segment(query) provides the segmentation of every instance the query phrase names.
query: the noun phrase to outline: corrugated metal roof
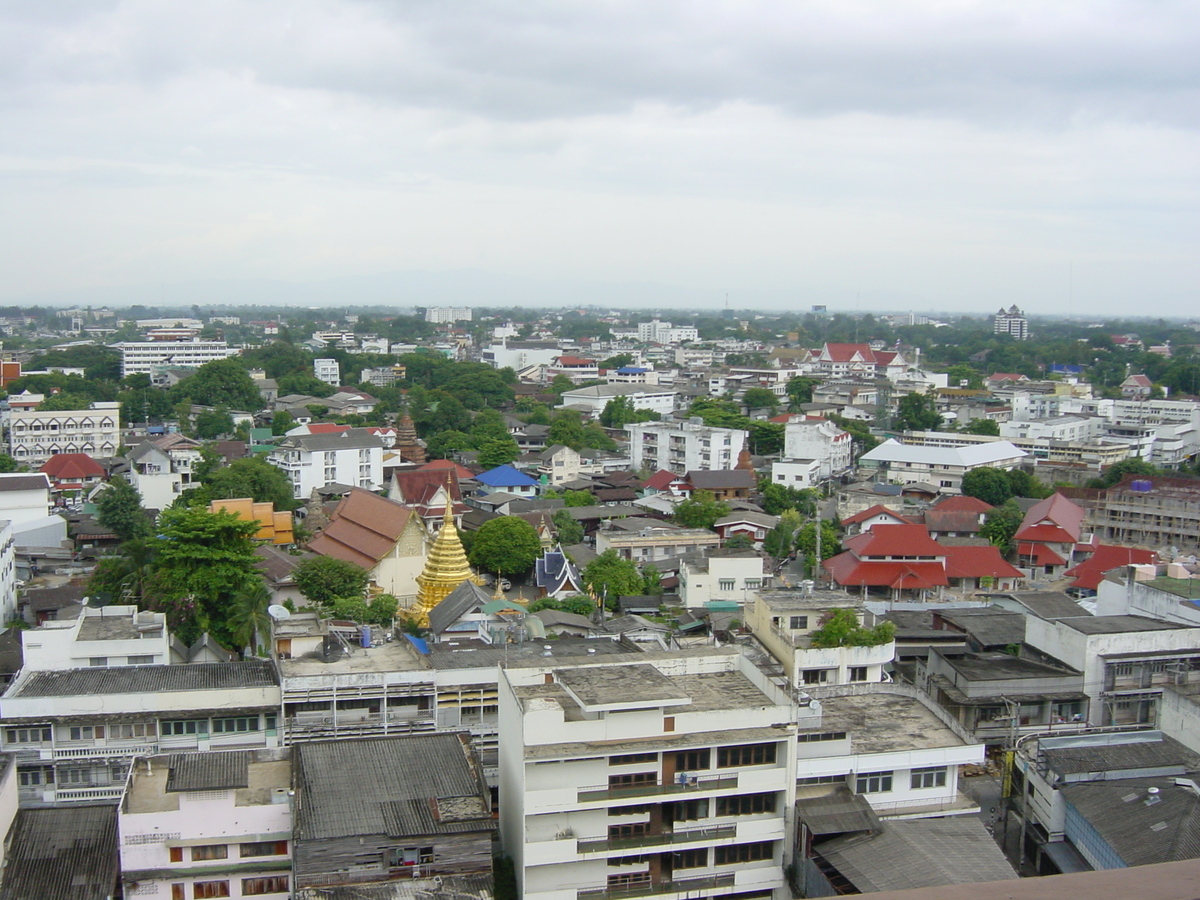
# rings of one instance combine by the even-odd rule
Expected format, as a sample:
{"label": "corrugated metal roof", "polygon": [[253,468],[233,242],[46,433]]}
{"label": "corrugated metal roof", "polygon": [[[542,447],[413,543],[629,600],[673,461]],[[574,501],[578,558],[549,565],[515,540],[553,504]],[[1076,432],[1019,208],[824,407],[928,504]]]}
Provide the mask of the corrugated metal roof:
{"label": "corrugated metal roof", "polygon": [[31,672],[19,682],[8,697],[43,697],[97,694],[118,694],[213,690],[274,686],[278,682],[271,662],[256,660],[228,663],[203,663],[180,665],[158,665]]}
{"label": "corrugated metal roof", "polygon": [[0,888],[0,900],[106,900],[115,894],[118,876],[117,809],[116,805],[88,806],[21,810],[14,824],[3,884]]}
{"label": "corrugated metal roof", "polygon": [[[429,802],[436,799],[482,797],[485,789],[477,762],[463,734],[430,734],[399,737],[299,744],[295,747],[298,799],[294,830],[298,840],[316,840],[364,834],[387,834],[391,836],[493,830],[495,826],[489,810],[485,819],[462,821],[441,821],[430,809],[428,821],[406,801]],[[430,822],[437,827],[432,831],[423,830]]]}
{"label": "corrugated metal roof", "polygon": [[169,792],[224,790],[247,787],[249,782],[249,763],[251,755],[249,751],[210,751],[201,753],[179,754],[172,757],[168,764],[170,769],[165,790]]}

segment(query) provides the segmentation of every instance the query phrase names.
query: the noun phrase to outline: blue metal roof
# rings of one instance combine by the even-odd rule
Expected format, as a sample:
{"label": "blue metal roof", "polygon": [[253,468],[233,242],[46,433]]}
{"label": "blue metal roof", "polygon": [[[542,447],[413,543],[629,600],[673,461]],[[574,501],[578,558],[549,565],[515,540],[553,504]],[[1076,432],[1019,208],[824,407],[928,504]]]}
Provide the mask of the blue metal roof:
{"label": "blue metal roof", "polygon": [[504,464],[474,477],[480,483],[491,487],[506,486],[535,486],[539,483],[534,479],[520,472],[511,466]]}

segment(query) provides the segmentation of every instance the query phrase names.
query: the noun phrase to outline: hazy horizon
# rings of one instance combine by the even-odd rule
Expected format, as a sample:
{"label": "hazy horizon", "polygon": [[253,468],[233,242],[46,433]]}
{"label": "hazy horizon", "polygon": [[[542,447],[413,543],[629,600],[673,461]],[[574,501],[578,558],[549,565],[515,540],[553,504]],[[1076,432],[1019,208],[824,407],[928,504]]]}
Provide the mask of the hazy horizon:
{"label": "hazy horizon", "polygon": [[1198,113],[1200,7],[1180,2],[1031,2],[754,2],[394,4],[376,0],[221,0],[212,4],[118,0],[74,0],[67,4],[7,4],[0,8],[0,202],[0,304],[585,305],[680,308],[803,309],[818,303],[840,312],[904,311],[986,315],[1015,302],[1032,314],[1118,316],[1149,307],[1155,316],[1186,316],[1196,307],[1200,224]]}

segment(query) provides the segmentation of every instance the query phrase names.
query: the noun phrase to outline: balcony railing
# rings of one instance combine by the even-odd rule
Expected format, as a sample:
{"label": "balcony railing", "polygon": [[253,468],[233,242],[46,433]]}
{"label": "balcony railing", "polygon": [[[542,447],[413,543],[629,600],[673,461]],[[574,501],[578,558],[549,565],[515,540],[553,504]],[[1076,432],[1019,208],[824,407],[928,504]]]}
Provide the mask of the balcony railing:
{"label": "balcony railing", "polygon": [[738,784],[738,775],[728,775],[690,776],[684,779],[666,783],[654,782],[650,783],[614,786],[610,785],[597,786],[580,789],[578,796],[580,802],[673,794],[709,790],[736,788]]}
{"label": "balcony railing", "polygon": [[53,756],[54,760],[122,757],[156,753],[159,749],[155,744],[134,743],[123,746],[98,746],[78,748],[53,748]]}
{"label": "balcony railing", "polygon": [[721,825],[679,830],[655,834],[643,834],[617,838],[583,840],[577,841],[577,851],[583,853],[692,843],[719,838],[735,837],[737,828],[735,824]]}
{"label": "balcony railing", "polygon": [[107,786],[80,788],[59,788],[54,793],[54,800],[60,802],[72,802],[99,801],[119,799],[124,795],[124,784]]}
{"label": "balcony railing", "polygon": [[577,890],[577,900],[620,900],[620,898],[630,898],[665,894],[691,892],[734,885],[735,876],[732,872],[723,874],[674,879],[670,881],[654,883],[649,880],[613,887]]}

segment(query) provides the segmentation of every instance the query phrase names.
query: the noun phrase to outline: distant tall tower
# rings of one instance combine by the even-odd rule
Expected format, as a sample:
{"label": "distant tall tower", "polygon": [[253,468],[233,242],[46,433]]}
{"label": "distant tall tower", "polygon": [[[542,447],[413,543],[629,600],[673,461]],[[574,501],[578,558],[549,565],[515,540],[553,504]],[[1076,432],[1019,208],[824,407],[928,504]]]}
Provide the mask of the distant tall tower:
{"label": "distant tall tower", "polygon": [[1014,304],[1007,311],[1000,308],[994,318],[994,334],[1010,334],[1017,340],[1029,340],[1028,320],[1019,307]]}

